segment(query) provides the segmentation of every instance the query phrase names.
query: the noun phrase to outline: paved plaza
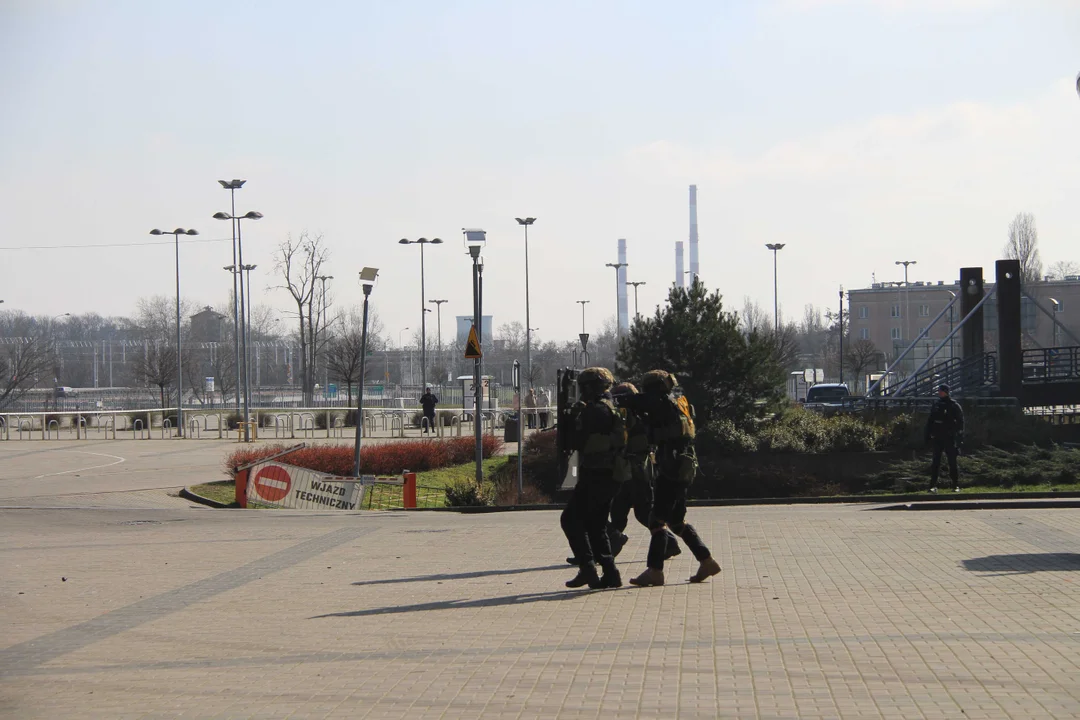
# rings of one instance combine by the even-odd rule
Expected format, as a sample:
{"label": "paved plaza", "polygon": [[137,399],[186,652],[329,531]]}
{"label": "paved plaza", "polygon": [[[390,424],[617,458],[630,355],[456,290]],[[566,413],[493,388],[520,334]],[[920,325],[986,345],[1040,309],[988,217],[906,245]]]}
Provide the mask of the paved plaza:
{"label": "paved plaza", "polygon": [[[23,453],[47,449],[43,443],[3,444],[0,508],[0,716],[52,718],[264,717],[273,718],[849,718],[1066,718],[1080,716],[1080,514],[1070,509],[889,512],[862,505],[691,508],[691,519],[724,567],[722,574],[701,586],[685,583],[694,565],[686,553],[668,565],[668,587],[568,592],[561,584],[571,576],[556,511],[478,514],[379,512],[352,513],[214,510],[173,498],[174,505],[131,504],[140,493],[167,497],[169,482],[142,473],[159,466],[173,479],[215,471],[225,445],[168,444],[135,463],[133,477],[95,476],[81,489],[77,463],[104,464],[108,458],[70,457],[50,470]],[[636,525],[620,561],[625,578],[642,571],[647,535]],[[118,447],[78,446],[79,450],[134,458],[140,442]],[[104,489],[91,502],[64,507],[61,498]]]}

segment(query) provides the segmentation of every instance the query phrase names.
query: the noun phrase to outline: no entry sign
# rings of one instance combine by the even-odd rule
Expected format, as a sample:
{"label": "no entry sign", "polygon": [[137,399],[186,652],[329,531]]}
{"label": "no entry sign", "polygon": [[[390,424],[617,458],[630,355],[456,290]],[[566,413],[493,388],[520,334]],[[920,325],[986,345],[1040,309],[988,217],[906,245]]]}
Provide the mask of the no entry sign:
{"label": "no entry sign", "polygon": [[288,495],[292,485],[292,481],[289,474],[284,467],[277,465],[269,465],[260,469],[254,478],[254,488],[259,497],[267,501],[277,503]]}

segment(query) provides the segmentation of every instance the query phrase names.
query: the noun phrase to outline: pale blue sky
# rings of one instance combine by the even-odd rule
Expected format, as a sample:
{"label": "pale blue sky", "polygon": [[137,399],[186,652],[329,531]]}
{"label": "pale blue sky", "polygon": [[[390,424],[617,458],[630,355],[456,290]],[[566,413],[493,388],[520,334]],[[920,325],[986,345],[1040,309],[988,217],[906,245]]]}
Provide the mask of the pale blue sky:
{"label": "pale blue sky", "polygon": [[[142,242],[151,227],[195,226],[205,238],[228,238],[228,224],[209,217],[228,205],[217,179],[247,178],[237,210],[258,209],[267,218],[246,228],[245,259],[259,264],[255,286],[264,301],[285,309],[285,293],[267,290],[272,249],[287,232],[324,232],[339,304],[359,301],[356,273],[363,264],[384,268],[376,300],[389,333],[419,324],[418,252],[395,244],[400,237],[441,236],[449,243],[428,253],[428,297],[448,297],[448,315],[469,313],[469,265],[459,242],[461,226],[489,230],[485,298],[497,324],[524,317],[522,241],[514,216],[538,216],[530,238],[534,324],[542,338],[572,338],[579,328],[579,299],[590,299],[590,325],[614,313],[614,281],[604,263],[614,261],[617,237],[629,240],[629,278],[648,282],[639,290],[643,312],[661,300],[674,275],[674,241],[687,239],[687,185],[698,183],[702,278],[737,308],[746,294],[771,308],[771,258],[763,243],[788,242],[780,257],[781,304],[794,317],[807,302],[834,305],[837,288],[902,277],[893,260],[917,259],[912,279],[953,280],[960,265],[993,265],[1015,212],[1036,213],[1046,262],[1080,257],[1080,101],[1072,86],[1080,64],[1080,3],[1049,0],[774,0],[766,2],[362,2],[350,3],[214,2],[59,2],[7,0],[0,8],[0,199],[1,247]],[[0,299],[29,313],[130,313],[138,296],[173,293],[170,246],[65,250],[0,250]],[[229,243],[182,246],[184,296],[214,305],[228,293]]]}

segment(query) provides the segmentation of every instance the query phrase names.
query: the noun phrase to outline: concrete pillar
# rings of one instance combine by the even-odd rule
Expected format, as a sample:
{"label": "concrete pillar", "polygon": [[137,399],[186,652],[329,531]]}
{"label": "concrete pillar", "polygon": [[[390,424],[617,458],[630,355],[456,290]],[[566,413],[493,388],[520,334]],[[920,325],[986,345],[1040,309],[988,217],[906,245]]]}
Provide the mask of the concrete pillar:
{"label": "concrete pillar", "polygon": [[1006,397],[1019,398],[1022,392],[1023,369],[1022,364],[1021,326],[1021,290],[1020,261],[1014,259],[996,261],[996,300],[998,311],[998,376],[1000,393]]}

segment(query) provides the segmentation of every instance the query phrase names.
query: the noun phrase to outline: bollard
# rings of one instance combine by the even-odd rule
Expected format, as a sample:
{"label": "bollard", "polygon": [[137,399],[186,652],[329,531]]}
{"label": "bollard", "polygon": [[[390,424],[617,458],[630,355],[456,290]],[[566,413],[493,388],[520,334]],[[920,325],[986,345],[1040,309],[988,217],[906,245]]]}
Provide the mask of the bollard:
{"label": "bollard", "polygon": [[417,506],[417,496],[416,473],[405,471],[402,476],[403,478],[403,508],[408,509],[415,509]]}

